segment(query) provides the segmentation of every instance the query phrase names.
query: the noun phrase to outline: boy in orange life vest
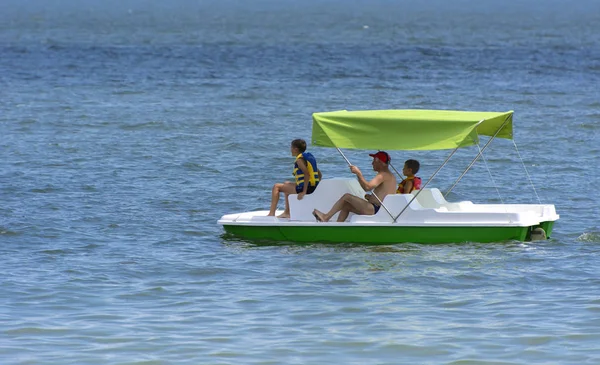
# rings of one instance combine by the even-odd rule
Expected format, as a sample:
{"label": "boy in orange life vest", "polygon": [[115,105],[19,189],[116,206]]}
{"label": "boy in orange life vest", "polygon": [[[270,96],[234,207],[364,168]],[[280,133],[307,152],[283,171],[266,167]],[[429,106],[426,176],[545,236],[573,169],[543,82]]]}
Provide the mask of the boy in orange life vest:
{"label": "boy in orange life vest", "polygon": [[285,210],[278,218],[290,218],[289,203],[288,198],[290,194],[298,194],[298,200],[302,200],[305,195],[313,193],[321,179],[322,175],[318,168],[316,158],[310,153],[306,152],[306,142],[302,139],[296,139],[291,142],[290,149],[291,153],[296,159],[292,173],[295,178],[295,182],[291,182],[287,181],[283,183],[277,183],[273,186],[272,193],[270,210],[267,216],[274,216],[279,200],[280,193],[285,193]]}
{"label": "boy in orange life vest", "polygon": [[419,162],[415,160],[410,159],[405,162],[402,172],[406,177],[398,186],[396,193],[399,194],[408,194],[415,190],[420,190],[421,186],[422,179],[414,175],[419,171],[420,166]]}

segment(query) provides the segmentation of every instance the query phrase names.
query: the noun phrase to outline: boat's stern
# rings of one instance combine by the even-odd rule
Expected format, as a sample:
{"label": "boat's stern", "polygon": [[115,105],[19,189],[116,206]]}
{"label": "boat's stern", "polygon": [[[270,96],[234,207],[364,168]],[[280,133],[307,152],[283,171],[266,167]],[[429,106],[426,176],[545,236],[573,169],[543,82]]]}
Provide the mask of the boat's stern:
{"label": "boat's stern", "polygon": [[526,240],[529,241],[542,240],[546,239],[551,238],[553,228],[555,223],[560,217],[556,212],[554,205],[548,204],[543,205],[538,205],[540,213],[537,217],[539,223],[529,227]]}

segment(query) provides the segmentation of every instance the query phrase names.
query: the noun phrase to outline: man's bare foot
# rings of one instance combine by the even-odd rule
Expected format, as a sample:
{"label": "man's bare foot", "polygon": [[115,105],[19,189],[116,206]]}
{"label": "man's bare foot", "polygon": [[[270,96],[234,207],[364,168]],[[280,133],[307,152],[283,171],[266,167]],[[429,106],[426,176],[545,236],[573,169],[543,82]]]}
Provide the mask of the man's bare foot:
{"label": "man's bare foot", "polygon": [[289,213],[285,213],[285,212],[276,217],[281,219],[286,218],[290,218],[290,214]]}
{"label": "man's bare foot", "polygon": [[330,219],[326,219],[325,215],[321,212],[316,209],[313,210],[313,215],[317,221],[322,222],[326,222]]}

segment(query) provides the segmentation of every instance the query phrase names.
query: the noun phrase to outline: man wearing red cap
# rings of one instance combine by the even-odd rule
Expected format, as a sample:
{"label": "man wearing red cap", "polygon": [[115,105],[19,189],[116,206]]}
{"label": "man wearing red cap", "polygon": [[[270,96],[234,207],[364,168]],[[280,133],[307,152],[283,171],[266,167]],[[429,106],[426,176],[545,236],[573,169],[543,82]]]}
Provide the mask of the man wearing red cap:
{"label": "man wearing red cap", "polygon": [[[377,213],[381,206],[380,199],[382,202],[387,194],[395,194],[397,182],[395,176],[389,171],[390,155],[383,151],[380,151],[374,154],[369,154],[373,159],[372,165],[377,174],[372,180],[367,182],[358,167],[354,166],[350,166],[350,171],[356,175],[361,186],[365,191],[369,191],[373,190],[373,194],[366,194],[364,199],[348,193],[344,194],[333,206],[329,212],[323,213],[316,209],[312,213],[318,221],[327,222],[338,212],[340,212],[337,221],[344,222],[347,218],[350,212],[363,215],[372,215]],[[374,196],[375,194],[379,200]]]}

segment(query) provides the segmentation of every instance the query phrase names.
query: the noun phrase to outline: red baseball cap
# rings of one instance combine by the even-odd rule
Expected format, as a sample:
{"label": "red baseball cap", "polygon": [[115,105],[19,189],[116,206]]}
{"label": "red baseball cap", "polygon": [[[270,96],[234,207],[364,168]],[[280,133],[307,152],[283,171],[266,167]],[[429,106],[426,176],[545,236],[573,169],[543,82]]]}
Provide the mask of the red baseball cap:
{"label": "red baseball cap", "polygon": [[389,164],[391,160],[391,158],[387,152],[382,151],[378,151],[378,152],[374,154],[370,154],[368,155],[374,158],[378,158],[381,161],[387,164]]}

